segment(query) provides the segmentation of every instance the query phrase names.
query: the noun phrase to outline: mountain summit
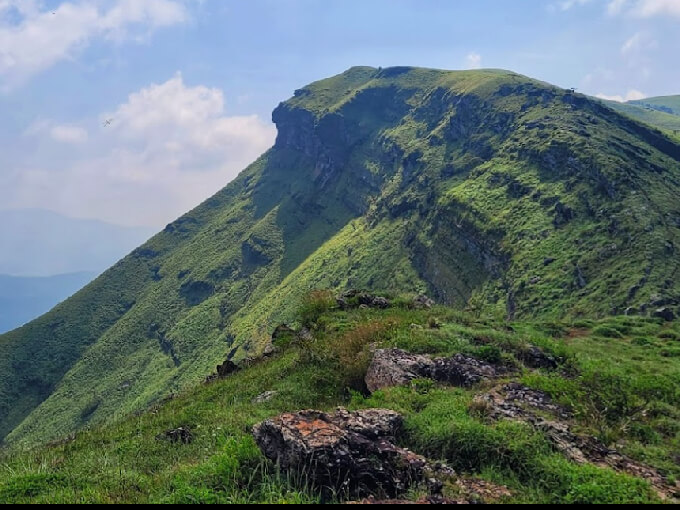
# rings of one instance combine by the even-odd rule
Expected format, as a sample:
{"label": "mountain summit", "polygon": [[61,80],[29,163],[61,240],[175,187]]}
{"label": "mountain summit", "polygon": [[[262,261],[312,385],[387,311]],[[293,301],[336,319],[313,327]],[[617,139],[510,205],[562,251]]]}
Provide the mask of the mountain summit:
{"label": "mountain summit", "polygon": [[143,409],[172,392],[200,382],[224,359],[241,359],[261,353],[275,325],[290,319],[301,299],[310,289],[376,289],[404,293],[427,293],[439,302],[498,317],[598,317],[613,314],[646,314],[664,306],[672,314],[680,303],[680,257],[680,146],[663,132],[619,114],[596,100],[509,72],[494,70],[451,72],[405,67],[382,69],[359,67],[300,89],[273,112],[278,134],[276,145],[223,190],[167,228],[68,301],[23,328],[0,337],[0,436],[11,442],[34,443],[69,433],[79,427]]}

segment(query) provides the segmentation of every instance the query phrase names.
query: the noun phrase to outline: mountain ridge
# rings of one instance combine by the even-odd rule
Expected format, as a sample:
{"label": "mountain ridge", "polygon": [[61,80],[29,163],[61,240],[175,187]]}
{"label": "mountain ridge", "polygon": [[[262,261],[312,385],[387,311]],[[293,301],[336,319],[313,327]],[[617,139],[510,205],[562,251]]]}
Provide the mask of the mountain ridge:
{"label": "mountain ridge", "polygon": [[300,89],[272,115],[279,131],[276,144],[226,188],[152,238],[70,300],[19,332],[0,337],[0,367],[6,375],[0,382],[0,435],[12,443],[34,443],[143,409],[174,392],[198,383],[225,359],[239,360],[262,353],[276,324],[292,319],[303,296],[313,288],[362,288],[411,293],[427,292],[441,302],[493,317],[597,317],[625,313],[647,313],[656,307],[680,305],[680,290],[671,277],[679,271],[675,248],[680,245],[680,214],[675,197],[680,189],[680,146],[661,131],[621,115],[597,101],[511,72],[493,70],[450,72],[407,67],[380,69],[358,67]]}

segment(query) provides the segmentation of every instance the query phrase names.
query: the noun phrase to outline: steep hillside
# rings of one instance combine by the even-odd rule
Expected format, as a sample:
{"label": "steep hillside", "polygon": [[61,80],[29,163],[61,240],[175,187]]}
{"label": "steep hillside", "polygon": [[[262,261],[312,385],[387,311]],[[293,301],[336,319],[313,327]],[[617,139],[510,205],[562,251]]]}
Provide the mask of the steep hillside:
{"label": "steep hillside", "polygon": [[0,338],[0,434],[10,443],[43,441],[104,420],[143,409],[172,392],[197,384],[225,358],[239,360],[262,351],[274,326],[292,317],[301,297],[314,288],[366,288],[400,292],[428,292],[440,302],[492,317],[596,317],[625,312],[645,314],[680,302],[677,249],[680,245],[680,147],[663,133],[618,114],[600,102],[505,71],[449,72],[408,68],[354,68],[341,75],[304,87],[272,115],[279,132],[275,146],[214,197],[172,224],[70,300],[35,322]]}
{"label": "steep hillside", "polygon": [[70,296],[79,290],[97,275],[90,273],[76,273],[40,278],[16,277],[0,275],[0,334],[16,328],[37,317],[47,312],[57,304]]}
{"label": "steep hillside", "polygon": [[[541,429],[521,420],[495,419],[489,407],[481,404],[486,396],[513,381],[531,388],[524,393],[549,399],[543,413],[585,438],[595,436],[633,465],[666,479],[655,482],[671,486],[680,476],[680,411],[679,322],[671,325],[644,318],[620,318],[572,323],[511,323],[483,320],[443,307],[414,311],[407,300],[396,299],[387,310],[336,309],[307,304],[300,320],[312,327],[313,337],[302,340],[290,334],[277,338],[277,352],[221,380],[192,389],[147,411],[101,427],[96,427],[34,451],[0,453],[0,501],[7,503],[310,503],[321,500],[321,492],[309,483],[311,465],[302,474],[278,469],[259,452],[252,433],[253,425],[285,412],[313,409],[329,412],[341,404],[352,410],[377,408],[395,410],[406,419],[397,444],[432,459],[447,462],[466,483],[460,486],[452,480],[443,485],[446,498],[518,503],[642,503],[659,501],[657,492],[648,481],[630,476],[631,469],[607,466],[590,456],[589,461],[568,460],[580,446],[576,437],[557,445],[550,428]],[[511,368],[500,380],[460,388],[423,379],[368,395],[362,381],[369,363],[372,343],[379,347],[404,349],[416,354],[446,356],[461,353]],[[557,370],[530,368],[521,361],[532,344],[561,363]],[[427,494],[425,487],[414,487],[400,498],[417,500]],[[181,430],[184,440],[172,444],[165,432]],[[569,415],[552,416],[550,409],[569,409]],[[336,497],[353,499],[353,494],[336,493]]]}

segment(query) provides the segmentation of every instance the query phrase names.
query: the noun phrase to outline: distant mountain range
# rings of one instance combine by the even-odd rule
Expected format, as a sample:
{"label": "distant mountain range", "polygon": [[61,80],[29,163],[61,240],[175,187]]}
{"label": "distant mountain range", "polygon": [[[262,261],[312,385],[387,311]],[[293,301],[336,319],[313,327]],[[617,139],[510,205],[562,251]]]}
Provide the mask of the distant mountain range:
{"label": "distant mountain range", "polygon": [[665,96],[663,97],[655,97],[623,103],[612,101],[605,101],[607,105],[616,110],[627,115],[654,126],[672,133],[676,137],[680,136],[680,96]]}
{"label": "distant mountain range", "polygon": [[149,228],[133,228],[114,225],[94,220],[73,219],[50,211],[32,209],[28,210],[10,210],[0,211],[0,274],[19,276],[49,276],[83,272],[98,273],[106,269],[131,250],[149,238],[154,231]]}
{"label": "distant mountain range", "polygon": [[4,275],[0,275],[0,334],[12,330],[49,311],[56,305],[69,297],[95,278],[96,273],[88,272],[82,272],[49,277],[16,277]]}

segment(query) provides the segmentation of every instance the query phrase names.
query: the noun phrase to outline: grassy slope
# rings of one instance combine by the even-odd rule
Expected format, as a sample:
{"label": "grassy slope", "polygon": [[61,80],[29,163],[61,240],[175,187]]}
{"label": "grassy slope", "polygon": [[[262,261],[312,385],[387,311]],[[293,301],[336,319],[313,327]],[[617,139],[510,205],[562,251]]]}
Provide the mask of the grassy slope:
{"label": "grassy slope", "polygon": [[671,113],[657,109],[653,106],[638,102],[623,103],[613,102],[607,102],[608,106],[622,113],[646,123],[674,134],[680,131],[680,108],[678,108],[677,113]]}
{"label": "grassy slope", "polygon": [[147,407],[166,395],[195,385],[227,356],[239,359],[259,352],[274,325],[291,317],[301,297],[310,289],[360,287],[432,293],[438,300],[494,316],[600,316],[647,303],[652,296],[678,298],[676,246],[680,246],[680,211],[676,200],[680,184],[680,147],[658,132],[629,120],[591,100],[512,73],[500,71],[448,72],[403,68],[385,69],[355,68],[339,76],[308,86],[274,112],[280,134],[276,146],[220,193],[173,224],[73,298],[39,320],[0,339],[0,435],[12,442],[38,442]]}
{"label": "grassy slope", "polygon": [[674,96],[665,96],[648,98],[636,101],[632,101],[629,103],[647,107],[651,107],[667,113],[671,113],[675,115],[680,115],[680,96],[676,95]]}
{"label": "grassy slope", "polygon": [[[615,319],[569,323],[514,323],[510,333],[506,324],[483,320],[441,307],[428,312],[398,308],[382,311],[327,311],[310,317],[317,326],[315,342],[283,346],[275,358],[257,363],[227,380],[189,390],[145,413],[79,433],[75,439],[34,451],[10,451],[0,458],[0,502],[165,503],[314,502],[319,498],[303,481],[280,474],[262,458],[248,431],[253,424],[282,412],[308,408],[330,410],[339,404],[354,408],[377,407],[396,409],[407,417],[402,444],[435,459],[447,460],[459,472],[506,484],[515,492],[514,501],[539,503],[623,503],[656,501],[647,483],[592,466],[573,464],[554,452],[541,434],[509,422],[489,423],[474,413],[471,397],[485,389],[461,390],[422,384],[380,392],[367,399],[357,393],[366,367],[368,345],[374,342],[422,353],[450,355],[459,351],[479,355],[497,346],[507,362],[528,343],[537,344],[565,359],[572,378],[523,369],[517,377],[530,386],[547,391],[564,404],[573,406],[582,430],[624,448],[625,453],[654,466],[671,479],[680,475],[676,460],[680,452],[680,390],[678,365],[680,328],[642,319]],[[155,440],[155,436],[178,426],[190,427],[196,437],[192,445],[175,445]],[[251,400],[269,389],[279,392],[271,402],[256,405]],[[427,329],[433,317],[442,329]],[[630,413],[640,405],[645,413]],[[424,325],[424,329],[413,329],[412,324]]]}

